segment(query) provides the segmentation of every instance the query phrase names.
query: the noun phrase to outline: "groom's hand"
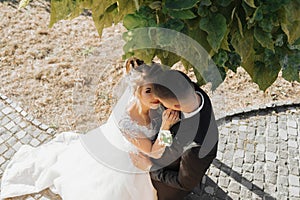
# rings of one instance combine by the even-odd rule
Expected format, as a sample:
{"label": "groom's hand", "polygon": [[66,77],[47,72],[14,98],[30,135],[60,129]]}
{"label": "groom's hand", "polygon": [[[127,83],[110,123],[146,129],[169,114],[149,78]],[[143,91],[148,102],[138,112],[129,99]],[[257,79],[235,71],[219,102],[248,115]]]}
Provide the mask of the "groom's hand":
{"label": "groom's hand", "polygon": [[129,153],[131,159],[133,164],[138,168],[144,171],[150,171],[151,165],[152,167],[152,163],[149,157],[148,157],[141,153],[135,154],[137,153]]}

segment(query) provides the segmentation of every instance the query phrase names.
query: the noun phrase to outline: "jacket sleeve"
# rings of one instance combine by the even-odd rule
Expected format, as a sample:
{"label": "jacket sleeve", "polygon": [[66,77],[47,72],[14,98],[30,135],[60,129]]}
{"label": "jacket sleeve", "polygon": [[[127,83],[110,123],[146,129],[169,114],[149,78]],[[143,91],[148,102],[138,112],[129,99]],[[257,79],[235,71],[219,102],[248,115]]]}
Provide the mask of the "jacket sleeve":
{"label": "jacket sleeve", "polygon": [[209,154],[202,158],[199,158],[198,154],[201,147],[195,147],[186,151],[182,156],[180,163],[179,170],[177,171],[169,170],[165,168],[160,169],[151,173],[151,178],[154,180],[159,181],[171,187],[182,190],[189,191],[198,185],[201,181],[206,171],[216,156],[217,148],[217,143]]}

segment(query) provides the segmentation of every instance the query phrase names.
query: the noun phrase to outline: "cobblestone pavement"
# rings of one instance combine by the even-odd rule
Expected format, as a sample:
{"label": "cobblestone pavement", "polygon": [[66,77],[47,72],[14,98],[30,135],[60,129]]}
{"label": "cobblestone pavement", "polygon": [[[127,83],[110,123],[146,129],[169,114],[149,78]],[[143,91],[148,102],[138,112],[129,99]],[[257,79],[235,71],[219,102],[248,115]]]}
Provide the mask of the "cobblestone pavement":
{"label": "cobblestone pavement", "polygon": [[[291,106],[272,108],[227,118],[219,127],[220,134],[217,158],[214,160],[213,165],[209,170],[208,175],[203,181],[202,189],[199,193],[202,195],[202,199],[277,199],[282,200],[286,199],[295,200],[300,200],[300,190],[299,173],[300,161],[299,150],[300,140],[299,136],[300,130],[300,107],[295,105]],[[194,195],[196,199],[200,199],[199,196]]]}
{"label": "cobblestone pavement", "polygon": [[[218,154],[202,183],[187,199],[191,200],[206,199],[280,199],[300,200],[300,185],[299,174],[300,162],[299,151],[300,139],[299,135],[300,131],[300,109],[299,104],[288,106],[283,106],[266,108],[242,114],[234,114],[219,121],[219,130],[220,132]],[[54,130],[38,121],[24,111],[8,98],[0,94],[0,180],[9,160],[20,147],[21,145],[26,144],[33,146],[37,146],[50,140],[55,134]],[[46,190],[41,193],[13,199],[58,199],[59,197],[53,195]]]}

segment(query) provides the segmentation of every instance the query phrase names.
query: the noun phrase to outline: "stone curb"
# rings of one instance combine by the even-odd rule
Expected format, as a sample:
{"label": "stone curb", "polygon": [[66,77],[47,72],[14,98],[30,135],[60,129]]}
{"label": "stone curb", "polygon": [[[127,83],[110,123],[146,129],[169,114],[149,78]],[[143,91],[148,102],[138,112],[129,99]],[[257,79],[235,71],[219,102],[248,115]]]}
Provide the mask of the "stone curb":
{"label": "stone curb", "polygon": [[270,103],[260,105],[250,106],[246,107],[242,109],[236,109],[220,117],[216,118],[217,124],[220,125],[225,121],[237,116],[246,115],[254,113],[256,113],[256,115],[260,115],[260,112],[267,111],[274,111],[275,109],[282,108],[296,107],[300,107],[300,99],[293,102],[291,101],[286,101]]}

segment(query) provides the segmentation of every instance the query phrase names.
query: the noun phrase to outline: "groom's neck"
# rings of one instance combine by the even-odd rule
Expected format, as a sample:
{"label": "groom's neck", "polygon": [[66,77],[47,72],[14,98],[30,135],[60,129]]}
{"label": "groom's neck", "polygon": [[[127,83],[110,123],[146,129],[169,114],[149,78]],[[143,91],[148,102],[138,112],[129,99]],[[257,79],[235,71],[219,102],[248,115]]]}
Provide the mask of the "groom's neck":
{"label": "groom's neck", "polygon": [[181,111],[185,113],[190,113],[198,109],[201,104],[201,100],[200,96],[196,93],[186,101],[188,102],[184,104],[186,105],[181,106]]}

